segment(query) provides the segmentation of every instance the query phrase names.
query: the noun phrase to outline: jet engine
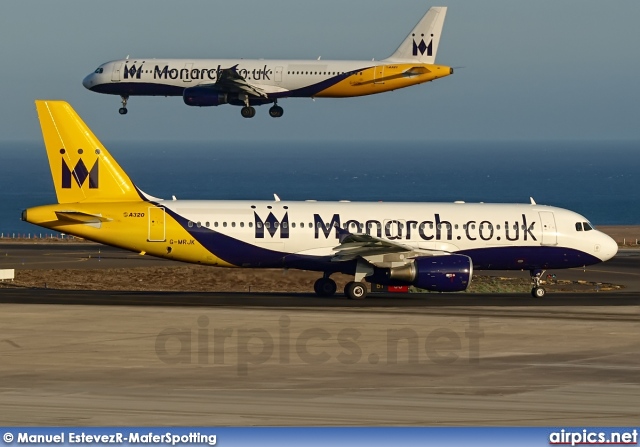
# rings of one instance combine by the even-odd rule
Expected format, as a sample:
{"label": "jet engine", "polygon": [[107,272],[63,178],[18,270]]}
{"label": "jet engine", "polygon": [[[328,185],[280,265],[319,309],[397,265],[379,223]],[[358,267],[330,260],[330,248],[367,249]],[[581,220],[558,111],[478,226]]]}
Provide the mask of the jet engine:
{"label": "jet engine", "polygon": [[402,283],[406,284],[410,284],[418,288],[432,291],[445,292],[454,292],[463,291],[467,289],[471,282],[473,271],[472,259],[466,255],[452,255],[425,257],[419,257],[415,259],[410,263],[400,267],[396,267],[388,269],[384,269],[384,273],[389,283],[396,284]]}
{"label": "jet engine", "polygon": [[197,106],[201,107],[216,106],[228,103],[227,95],[209,87],[199,87],[197,86],[184,89],[183,96],[184,103],[190,106]]}

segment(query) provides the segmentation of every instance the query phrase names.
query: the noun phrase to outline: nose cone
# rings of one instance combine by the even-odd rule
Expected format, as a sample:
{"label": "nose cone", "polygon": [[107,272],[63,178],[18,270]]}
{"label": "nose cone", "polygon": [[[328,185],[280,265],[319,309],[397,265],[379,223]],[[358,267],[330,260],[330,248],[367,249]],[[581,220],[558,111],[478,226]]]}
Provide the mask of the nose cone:
{"label": "nose cone", "polygon": [[596,254],[601,261],[606,261],[612,258],[617,254],[618,250],[618,245],[614,239],[609,236],[605,234],[600,232],[599,239],[596,246]]}
{"label": "nose cone", "polygon": [[92,73],[88,75],[83,79],[82,83],[84,87],[90,90],[95,84],[95,75],[96,74]]}

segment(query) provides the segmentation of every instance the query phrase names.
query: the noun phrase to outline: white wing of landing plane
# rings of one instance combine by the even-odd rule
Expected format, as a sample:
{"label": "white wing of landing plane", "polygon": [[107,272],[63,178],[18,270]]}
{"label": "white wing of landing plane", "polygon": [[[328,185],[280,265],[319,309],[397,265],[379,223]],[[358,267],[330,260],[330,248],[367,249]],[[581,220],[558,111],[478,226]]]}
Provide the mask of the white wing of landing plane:
{"label": "white wing of landing plane", "polygon": [[310,60],[220,59],[160,59],[130,58],[108,62],[101,65],[83,80],[83,85],[89,90],[106,94],[119,95],[122,100],[121,114],[127,114],[127,104],[129,96],[182,96],[184,103],[190,106],[205,107],[229,104],[243,107],[240,114],[248,119],[256,115],[254,106],[273,104],[269,111],[271,117],[282,117],[283,109],[277,103],[279,99],[290,97],[320,97],[337,98],[370,95],[394,90],[435,80],[453,74],[453,69],[447,66],[434,65],[447,7],[431,7],[390,57],[383,60],[324,60],[319,58]]}

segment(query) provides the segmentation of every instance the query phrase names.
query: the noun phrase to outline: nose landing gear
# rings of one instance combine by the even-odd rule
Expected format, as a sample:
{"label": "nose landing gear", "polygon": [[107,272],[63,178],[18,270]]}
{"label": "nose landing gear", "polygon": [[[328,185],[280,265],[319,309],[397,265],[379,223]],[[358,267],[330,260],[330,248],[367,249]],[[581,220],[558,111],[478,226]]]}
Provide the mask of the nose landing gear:
{"label": "nose landing gear", "polygon": [[531,295],[535,298],[542,298],[546,295],[546,291],[541,285],[541,280],[543,273],[544,275],[545,270],[531,270],[530,273],[533,285],[533,287],[531,291]]}
{"label": "nose landing gear", "polygon": [[121,96],[121,100],[122,106],[119,110],[119,112],[122,116],[123,115],[127,114],[128,111],[126,107],[128,100],[128,96]]}

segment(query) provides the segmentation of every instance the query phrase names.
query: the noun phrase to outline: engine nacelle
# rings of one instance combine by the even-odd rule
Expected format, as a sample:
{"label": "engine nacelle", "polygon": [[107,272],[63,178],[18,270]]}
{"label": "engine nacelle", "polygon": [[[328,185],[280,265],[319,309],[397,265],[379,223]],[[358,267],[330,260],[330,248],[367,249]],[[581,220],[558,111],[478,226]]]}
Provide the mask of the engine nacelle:
{"label": "engine nacelle", "polygon": [[441,292],[452,292],[463,291],[467,289],[471,282],[473,271],[473,267],[471,258],[467,256],[454,254],[445,256],[423,257],[416,258],[413,262],[403,266],[389,269],[388,274],[388,278],[395,282],[401,282],[408,283],[422,289]]}
{"label": "engine nacelle", "polygon": [[209,87],[195,87],[186,88],[183,93],[183,99],[185,103],[190,106],[197,106],[201,107],[216,106],[228,103],[227,94],[215,90]]}

